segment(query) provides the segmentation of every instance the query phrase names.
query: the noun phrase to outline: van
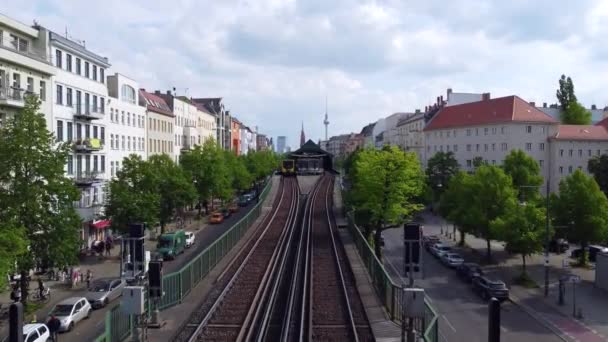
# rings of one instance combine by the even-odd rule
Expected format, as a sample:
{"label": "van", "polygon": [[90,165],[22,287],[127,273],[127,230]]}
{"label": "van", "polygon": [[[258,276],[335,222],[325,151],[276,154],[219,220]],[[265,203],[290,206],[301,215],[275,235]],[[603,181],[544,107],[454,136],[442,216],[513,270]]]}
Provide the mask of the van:
{"label": "van", "polygon": [[159,238],[157,246],[157,253],[161,256],[163,260],[171,260],[184,251],[186,243],[186,238],[184,230],[178,230],[173,232],[169,233],[162,234]]}

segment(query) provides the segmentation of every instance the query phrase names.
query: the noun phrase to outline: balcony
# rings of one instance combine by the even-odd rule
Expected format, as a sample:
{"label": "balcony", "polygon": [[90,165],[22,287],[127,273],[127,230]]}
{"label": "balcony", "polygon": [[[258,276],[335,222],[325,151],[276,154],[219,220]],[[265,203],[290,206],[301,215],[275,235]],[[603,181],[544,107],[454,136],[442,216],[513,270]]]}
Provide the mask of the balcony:
{"label": "balcony", "polygon": [[18,108],[23,108],[25,103],[25,90],[17,88],[9,87],[0,88],[0,105]]}
{"label": "balcony", "polygon": [[104,110],[100,107],[95,107],[91,106],[87,107],[80,104],[76,104],[73,108],[74,112],[74,118],[87,121],[98,120],[103,119],[105,115]]}
{"label": "balcony", "polygon": [[88,139],[84,139],[76,140],[74,143],[74,150],[77,152],[82,152],[89,153],[102,150],[103,149],[103,145],[99,139],[91,138],[86,138]]}
{"label": "balcony", "polygon": [[82,171],[75,174],[74,178],[74,182],[77,186],[88,187],[92,186],[93,184],[98,183],[102,181],[101,174],[97,172],[91,171]]}

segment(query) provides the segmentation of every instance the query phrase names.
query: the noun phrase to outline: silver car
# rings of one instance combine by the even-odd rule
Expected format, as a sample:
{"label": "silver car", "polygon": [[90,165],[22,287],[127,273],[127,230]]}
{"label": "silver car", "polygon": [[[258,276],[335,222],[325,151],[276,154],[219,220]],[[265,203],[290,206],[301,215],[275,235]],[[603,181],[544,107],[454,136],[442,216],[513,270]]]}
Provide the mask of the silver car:
{"label": "silver car", "polygon": [[85,296],[93,308],[97,309],[103,307],[113,300],[121,296],[123,288],[125,287],[125,280],[118,278],[101,278],[94,281]]}
{"label": "silver car", "polygon": [[71,331],[76,323],[90,316],[91,306],[85,297],[71,297],[60,302],[53,307],[47,318],[47,322],[53,316],[60,320],[61,323],[59,331]]}

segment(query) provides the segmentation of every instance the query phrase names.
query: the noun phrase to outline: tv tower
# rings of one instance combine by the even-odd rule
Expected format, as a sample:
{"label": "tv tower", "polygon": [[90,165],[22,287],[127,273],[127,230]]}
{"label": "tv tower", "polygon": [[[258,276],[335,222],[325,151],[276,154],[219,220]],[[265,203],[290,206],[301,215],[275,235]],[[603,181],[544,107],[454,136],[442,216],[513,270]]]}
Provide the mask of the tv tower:
{"label": "tv tower", "polygon": [[327,102],[327,95],[326,97],[326,108],[324,122],[323,122],[325,126],[325,141],[329,140],[328,139],[328,127],[329,123],[330,123],[328,119]]}

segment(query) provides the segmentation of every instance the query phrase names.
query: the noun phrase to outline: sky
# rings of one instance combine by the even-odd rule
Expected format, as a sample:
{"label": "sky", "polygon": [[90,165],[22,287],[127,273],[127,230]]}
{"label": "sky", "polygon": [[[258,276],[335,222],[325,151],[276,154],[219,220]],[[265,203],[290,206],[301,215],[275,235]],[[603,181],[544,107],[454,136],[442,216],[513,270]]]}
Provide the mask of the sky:
{"label": "sky", "polygon": [[324,134],[323,118],[327,96],[331,135],[360,131],[363,126],[395,112],[409,112],[432,103],[450,87],[456,92],[489,92],[495,97],[515,94],[529,101],[554,103],[558,78],[565,73],[573,78],[578,99],[586,106],[593,104],[603,107],[608,104],[604,83],[608,78],[608,45],[604,43],[608,28],[608,0],[520,0],[500,1],[464,0],[379,0],[375,1],[355,0],[171,0],[86,0],[4,1],[0,12],[28,24],[34,21],[52,30],[86,42],[87,49],[109,58],[112,72],[119,72],[137,80],[147,90],[166,90],[176,88],[178,95],[197,97],[223,97],[227,109],[246,124],[270,136],[286,135],[290,146],[297,147],[302,121],[308,138],[322,139]]}

